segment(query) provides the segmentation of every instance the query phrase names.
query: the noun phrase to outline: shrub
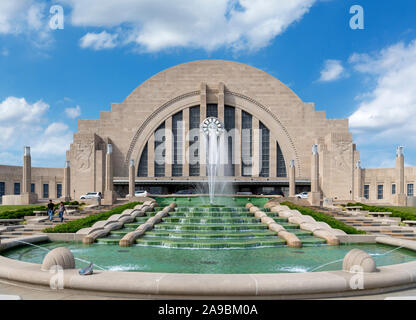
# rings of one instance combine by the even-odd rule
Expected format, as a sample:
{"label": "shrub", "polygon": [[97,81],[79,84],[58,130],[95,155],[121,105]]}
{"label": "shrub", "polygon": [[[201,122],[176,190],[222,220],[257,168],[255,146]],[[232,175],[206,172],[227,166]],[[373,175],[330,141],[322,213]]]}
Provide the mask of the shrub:
{"label": "shrub", "polygon": [[340,221],[324,213],[316,211],[312,209],[305,207],[299,206],[287,201],[280,203],[289,207],[290,209],[297,210],[303,214],[311,216],[317,221],[321,221],[326,223],[330,226],[335,229],[339,229],[349,234],[365,234],[365,231],[359,230]]}
{"label": "shrub", "polygon": [[17,209],[5,211],[0,213],[0,219],[20,219],[24,217],[25,216],[31,216],[35,215],[34,211],[37,211],[46,210],[46,206],[41,205],[43,206],[39,206],[27,208]]}
{"label": "shrub", "polygon": [[97,222],[108,219],[111,216],[115,214],[121,214],[124,210],[133,208],[137,205],[143,202],[132,202],[127,204],[119,206],[108,211],[76,220],[71,221],[51,228],[44,229],[43,232],[48,233],[75,233],[81,229],[90,227]]}
{"label": "shrub", "polygon": [[403,220],[416,220],[416,214],[411,212],[406,212],[399,209],[391,208],[392,207],[373,206],[360,203],[348,203],[347,206],[360,206],[365,210],[372,212],[390,212],[392,213],[391,217],[399,217]]}

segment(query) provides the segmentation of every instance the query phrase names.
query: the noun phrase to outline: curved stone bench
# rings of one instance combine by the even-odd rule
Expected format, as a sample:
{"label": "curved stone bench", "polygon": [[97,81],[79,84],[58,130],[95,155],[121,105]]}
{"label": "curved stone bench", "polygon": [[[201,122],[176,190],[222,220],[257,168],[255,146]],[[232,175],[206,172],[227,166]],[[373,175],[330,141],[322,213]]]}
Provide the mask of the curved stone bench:
{"label": "curved stone bench", "polygon": [[249,209],[250,213],[253,213],[255,217],[260,219],[262,223],[267,225],[269,230],[276,232],[277,236],[285,240],[287,245],[290,247],[295,247],[297,248],[302,247],[302,243],[295,234],[289,232],[282,226],[275,222],[273,218],[267,216],[267,214],[259,209],[259,208],[255,206],[248,202],[245,207]]}
{"label": "curved stone bench", "polygon": [[297,210],[292,210],[285,206],[276,205],[270,209],[273,212],[278,213],[279,217],[284,217],[288,218],[289,223],[298,224],[301,230],[312,232],[313,236],[324,239],[328,245],[339,245],[339,240],[337,235],[347,235],[344,231],[338,229],[334,229],[324,222],[320,222],[315,220],[312,216],[304,215]]}
{"label": "curved stone bench", "polygon": [[157,205],[155,201],[147,201],[141,205],[137,205],[132,209],[128,209],[124,210],[121,214],[116,214],[111,216],[106,220],[96,222],[92,227],[79,230],[76,234],[85,234],[83,241],[84,244],[90,244],[94,243],[96,239],[107,236],[111,231],[121,229],[125,224],[130,222],[135,221],[136,217],[140,216],[144,216],[146,212],[151,211]]}
{"label": "curved stone bench", "polygon": [[171,203],[160,211],[154,216],[150,218],[143,224],[136,228],[136,230],[126,234],[119,242],[119,246],[126,247],[133,245],[135,243],[136,239],[144,235],[146,231],[153,229],[154,225],[161,222],[164,217],[168,216],[170,211],[173,211],[176,206],[176,203]]}

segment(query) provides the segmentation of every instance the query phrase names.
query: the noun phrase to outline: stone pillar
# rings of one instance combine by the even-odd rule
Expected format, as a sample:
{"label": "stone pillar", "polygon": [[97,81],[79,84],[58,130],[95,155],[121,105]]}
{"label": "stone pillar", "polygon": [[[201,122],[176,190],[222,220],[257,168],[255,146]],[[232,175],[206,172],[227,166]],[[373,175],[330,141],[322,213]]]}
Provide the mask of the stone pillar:
{"label": "stone pillar", "polygon": [[169,118],[165,120],[165,176],[167,177],[171,177],[172,175],[173,153],[173,142],[172,121],[172,117],[169,117]]}
{"label": "stone pillar", "polygon": [[406,206],[407,202],[407,198],[405,188],[404,166],[404,157],[403,148],[404,147],[400,146],[396,148],[396,177],[397,181],[396,186],[396,195],[394,200],[394,204],[400,206]]}
{"label": "stone pillar", "polygon": [[[204,133],[200,132],[199,139],[199,156],[200,172],[200,176],[205,178],[206,174],[206,146]],[[205,83],[201,83],[200,90],[200,122],[204,121],[206,119],[207,105],[207,87]]]}
{"label": "stone pillar", "polygon": [[25,194],[30,193],[31,181],[31,160],[30,149],[29,145],[24,147],[23,168],[22,190],[22,194]]}
{"label": "stone pillar", "polygon": [[308,200],[312,206],[320,206],[321,194],[319,190],[319,160],[318,145],[316,144],[312,146],[311,168],[311,191],[308,195]]}
{"label": "stone pillar", "polygon": [[294,197],[296,192],[296,188],[295,171],[295,162],[294,160],[290,160],[289,171],[289,197]]}
{"label": "stone pillar", "polygon": [[276,138],[270,130],[269,147],[269,152],[270,156],[269,161],[270,161],[269,166],[269,176],[272,178],[276,178],[277,176],[277,140]]}
{"label": "stone pillar", "polygon": [[353,196],[355,201],[362,202],[363,200],[363,194],[362,173],[361,162],[359,159],[356,163],[354,172],[355,176],[354,181],[355,179],[355,183],[354,190],[355,194]]}
{"label": "stone pillar", "polygon": [[225,90],[224,83],[220,82],[218,86],[218,119],[222,122],[224,123],[225,103]]}
{"label": "stone pillar", "polygon": [[148,141],[148,146],[147,144],[148,152],[148,177],[154,177],[155,159],[155,135],[156,134],[152,133]]}
{"label": "stone pillar", "polygon": [[66,161],[64,170],[64,174],[63,193],[63,201],[70,201],[71,199],[71,193],[70,174],[70,161]]}
{"label": "stone pillar", "polygon": [[252,163],[251,176],[254,177],[259,177],[261,160],[260,152],[261,148],[261,132],[259,128],[260,124],[259,123],[259,119],[253,117],[252,120]]}
{"label": "stone pillar", "polygon": [[235,108],[235,139],[234,148],[233,159],[235,166],[235,177],[241,177],[242,175],[242,165],[241,152],[242,120],[242,110],[239,108]]}
{"label": "stone pillar", "polygon": [[189,108],[183,109],[182,120],[183,125],[181,129],[183,138],[182,143],[182,148],[183,152],[182,155],[183,167],[182,176],[185,177],[189,177],[189,147],[190,143],[189,138],[189,128],[190,124],[189,119]]}
{"label": "stone pillar", "polygon": [[22,180],[22,190],[21,194],[17,196],[19,198],[17,199],[16,200],[16,204],[26,205],[27,204],[33,204],[37,202],[37,196],[35,193],[31,193],[31,161],[30,148],[29,146],[25,146],[24,148]]}
{"label": "stone pillar", "polygon": [[133,198],[135,195],[135,176],[136,176],[134,160],[130,160],[129,171],[129,198]]}
{"label": "stone pillar", "polygon": [[115,202],[116,198],[116,194],[113,190],[113,174],[112,157],[113,147],[112,149],[112,144],[108,144],[107,147],[106,159],[105,178],[105,185],[104,198],[102,203],[106,205],[111,205]]}

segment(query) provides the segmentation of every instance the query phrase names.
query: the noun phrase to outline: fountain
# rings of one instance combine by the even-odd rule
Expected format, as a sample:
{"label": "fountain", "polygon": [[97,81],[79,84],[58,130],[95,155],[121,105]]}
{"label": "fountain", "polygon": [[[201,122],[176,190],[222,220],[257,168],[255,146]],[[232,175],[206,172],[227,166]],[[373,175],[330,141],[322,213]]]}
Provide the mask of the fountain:
{"label": "fountain", "polygon": [[216,183],[216,178],[218,174],[218,170],[220,166],[220,150],[221,150],[219,142],[220,137],[224,132],[224,124],[218,119],[214,117],[209,117],[201,123],[200,128],[205,137],[206,154],[207,171],[208,179],[209,199],[211,206],[214,202],[215,191]]}

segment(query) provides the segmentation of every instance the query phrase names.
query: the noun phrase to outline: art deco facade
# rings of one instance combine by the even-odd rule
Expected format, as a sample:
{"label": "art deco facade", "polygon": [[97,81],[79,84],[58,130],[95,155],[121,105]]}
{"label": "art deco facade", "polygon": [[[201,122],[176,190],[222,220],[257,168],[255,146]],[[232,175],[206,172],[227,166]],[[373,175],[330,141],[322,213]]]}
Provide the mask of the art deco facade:
{"label": "art deco facade", "polygon": [[[123,102],[112,104],[111,111],[102,111],[99,119],[79,119],[78,130],[66,155],[70,165],[70,185],[66,195],[77,198],[82,194],[93,191],[110,192],[123,196],[129,192],[129,172],[134,164],[136,187],[156,193],[169,193],[182,189],[189,189],[206,179],[205,151],[204,142],[199,132],[200,123],[207,117],[216,117],[222,121],[228,134],[222,138],[221,144],[229,150],[224,159],[228,161],[219,172],[223,180],[231,181],[235,190],[262,193],[280,189],[288,195],[290,178],[296,180],[296,189],[292,188],[291,193],[310,190],[316,180],[318,191],[322,197],[343,200],[361,200],[365,195],[372,202],[397,202],[397,194],[411,194],[411,187],[416,181],[416,167],[400,168],[400,160],[396,169],[360,169],[360,156],[348,127],[348,119],[327,119],[324,111],[316,111],[313,103],[305,103],[290,89],[271,75],[250,66],[230,61],[207,60],[187,63],[170,68],[154,76],[135,89]],[[57,192],[56,184],[63,183],[63,168],[60,175],[54,168],[46,174],[40,173],[42,169],[32,168],[32,180],[39,181],[38,197],[43,199],[42,188],[46,181],[53,186],[49,189]],[[0,194],[3,182],[5,186],[5,194],[11,194],[13,187],[21,178],[11,167],[0,166]],[[316,144],[318,157],[314,160],[312,148]]]}

